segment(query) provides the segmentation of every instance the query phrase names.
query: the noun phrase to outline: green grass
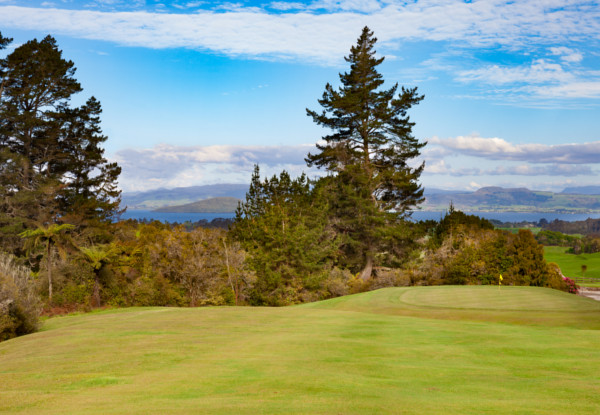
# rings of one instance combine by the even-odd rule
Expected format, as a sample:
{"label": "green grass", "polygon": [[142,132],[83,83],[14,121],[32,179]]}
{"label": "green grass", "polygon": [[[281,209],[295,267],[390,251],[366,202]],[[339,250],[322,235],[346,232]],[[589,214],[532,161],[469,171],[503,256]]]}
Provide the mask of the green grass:
{"label": "green grass", "polygon": [[597,414],[600,407],[600,302],[543,288],[521,287],[454,287],[446,286],[385,289],[306,305],[283,308],[134,308],[47,319],[42,332],[0,343],[0,412],[15,414],[426,414]]}
{"label": "green grass", "polygon": [[[600,253],[576,255],[566,253],[567,247],[547,246],[544,249],[546,261],[557,263],[565,276],[576,279],[583,276],[581,266],[583,265],[587,265],[587,269],[585,273],[586,277],[600,278]],[[600,284],[596,283],[585,283],[584,286],[600,287]]]}

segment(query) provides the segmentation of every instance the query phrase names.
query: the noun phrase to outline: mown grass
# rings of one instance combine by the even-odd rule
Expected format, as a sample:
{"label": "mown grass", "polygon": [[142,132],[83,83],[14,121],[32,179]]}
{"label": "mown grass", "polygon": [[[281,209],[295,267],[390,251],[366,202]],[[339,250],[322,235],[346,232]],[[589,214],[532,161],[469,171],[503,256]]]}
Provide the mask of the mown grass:
{"label": "mown grass", "polygon": [[0,413],[37,414],[283,414],[597,414],[600,407],[600,347],[600,302],[543,288],[499,287],[419,287],[386,289],[307,305],[283,308],[137,308],[47,319],[42,332],[0,343]]}
{"label": "mown grass", "polygon": [[[588,277],[600,278],[600,253],[575,255],[566,253],[567,247],[548,246],[544,246],[544,255],[547,262],[556,262],[565,276],[576,279],[583,276]],[[585,283],[584,286],[600,287],[600,284],[596,283]],[[582,265],[586,265],[587,269],[584,274],[582,272]]]}

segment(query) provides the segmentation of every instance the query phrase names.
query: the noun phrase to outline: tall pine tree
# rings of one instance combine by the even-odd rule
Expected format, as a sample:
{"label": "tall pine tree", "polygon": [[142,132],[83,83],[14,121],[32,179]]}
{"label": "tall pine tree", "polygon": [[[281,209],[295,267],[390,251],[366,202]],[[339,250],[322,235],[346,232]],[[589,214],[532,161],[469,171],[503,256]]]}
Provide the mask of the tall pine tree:
{"label": "tall pine tree", "polygon": [[398,243],[403,236],[402,223],[411,209],[423,201],[423,190],[417,182],[425,165],[413,167],[408,163],[420,154],[420,149],[425,145],[412,136],[412,124],[406,112],[424,98],[417,94],[417,89],[398,88],[398,83],[389,89],[381,89],[384,82],[376,68],[385,59],[376,57],[374,46],[377,40],[366,26],[345,60],[350,64],[350,72],[340,74],[341,87],[337,90],[327,83],[323,97],[318,101],[324,110],[320,113],[307,109],[307,113],[318,125],[334,130],[331,134],[323,137],[325,144],[317,144],[318,153],[307,155],[307,165],[327,169],[332,175],[327,179],[330,183],[337,226],[344,238],[347,256],[362,262],[362,279],[368,279],[371,275],[375,256],[391,244]]}
{"label": "tall pine tree", "polygon": [[100,103],[92,98],[79,108],[73,108],[69,105],[71,97],[83,89],[75,78],[74,63],[63,58],[55,40],[50,35],[40,41],[35,39],[24,43],[0,61],[0,72],[2,76],[2,91],[0,98],[0,228],[5,248],[13,250],[14,235],[39,223],[71,222],[78,226],[86,226],[94,222],[105,220],[118,212],[119,192],[116,188],[116,181],[120,171],[119,167],[106,161],[100,146],[107,138],[101,134],[99,125]]}

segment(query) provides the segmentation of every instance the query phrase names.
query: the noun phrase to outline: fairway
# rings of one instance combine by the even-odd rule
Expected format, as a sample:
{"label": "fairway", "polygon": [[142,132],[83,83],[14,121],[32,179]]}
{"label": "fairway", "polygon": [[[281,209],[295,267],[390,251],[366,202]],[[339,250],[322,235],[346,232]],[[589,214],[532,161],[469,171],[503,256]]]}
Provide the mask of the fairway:
{"label": "fairway", "polygon": [[[548,246],[544,246],[544,256],[547,262],[556,262],[565,276],[576,279],[583,276],[581,266],[586,264],[587,268],[585,272],[586,277],[600,278],[600,253],[575,255],[566,253],[567,247]],[[581,285],[590,286],[600,286],[598,283],[594,284],[587,283]]]}
{"label": "fairway", "polygon": [[0,343],[0,414],[274,414],[597,414],[600,407],[600,302],[544,288],[522,287],[438,287],[391,288],[304,305],[284,308],[140,308],[112,310],[81,315],[52,318],[46,321],[42,332]]}

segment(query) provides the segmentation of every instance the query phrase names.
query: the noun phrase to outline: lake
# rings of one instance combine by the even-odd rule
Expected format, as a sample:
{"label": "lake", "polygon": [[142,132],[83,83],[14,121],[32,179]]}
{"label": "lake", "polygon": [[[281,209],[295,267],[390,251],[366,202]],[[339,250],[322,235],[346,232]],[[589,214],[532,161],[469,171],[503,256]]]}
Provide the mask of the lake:
{"label": "lake", "polygon": [[[497,220],[504,222],[519,222],[523,221],[532,222],[537,222],[543,218],[549,221],[557,219],[565,221],[579,221],[591,218],[596,219],[600,218],[600,213],[588,214],[570,214],[548,213],[496,212],[465,212],[465,213],[479,216],[486,219]],[[122,220],[131,219],[142,220],[140,219],[155,220],[171,223],[183,223],[187,221],[196,222],[203,219],[210,221],[216,218],[231,218],[235,217],[235,213],[172,213],[156,212],[145,210],[129,210],[120,216]],[[436,211],[415,211],[412,216],[414,220],[439,220],[446,212]]]}

